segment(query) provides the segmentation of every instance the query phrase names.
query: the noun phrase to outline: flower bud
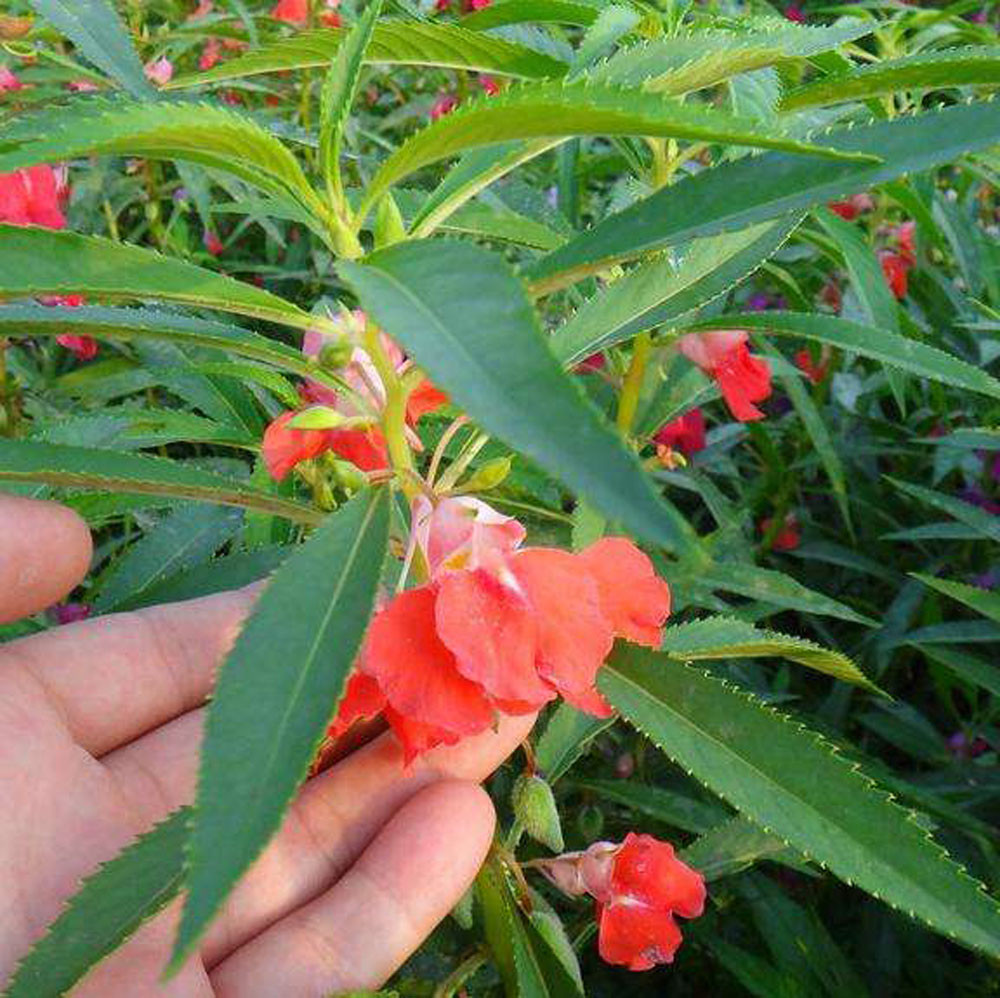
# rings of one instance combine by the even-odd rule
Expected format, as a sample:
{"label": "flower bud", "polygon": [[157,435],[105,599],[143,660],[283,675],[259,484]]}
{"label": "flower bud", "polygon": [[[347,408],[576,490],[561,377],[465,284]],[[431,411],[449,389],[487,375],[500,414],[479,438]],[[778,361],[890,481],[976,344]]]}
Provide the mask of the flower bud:
{"label": "flower bud", "polygon": [[326,337],[317,357],[318,364],[321,368],[328,371],[337,371],[346,366],[350,361],[354,347],[347,338],[336,340]]}
{"label": "flower bud", "polygon": [[346,417],[332,407],[317,405],[305,409],[295,415],[287,424],[290,429],[303,430],[321,430],[338,428],[345,422]]}
{"label": "flower bud", "polygon": [[548,783],[538,775],[521,775],[515,784],[512,794],[512,802],[514,813],[529,835],[555,852],[560,852],[565,847],[558,814],[553,793]]}
{"label": "flower bud", "polygon": [[461,492],[477,493],[495,488],[505,480],[511,470],[512,462],[512,457],[508,455],[488,461],[473,473],[461,487]]}

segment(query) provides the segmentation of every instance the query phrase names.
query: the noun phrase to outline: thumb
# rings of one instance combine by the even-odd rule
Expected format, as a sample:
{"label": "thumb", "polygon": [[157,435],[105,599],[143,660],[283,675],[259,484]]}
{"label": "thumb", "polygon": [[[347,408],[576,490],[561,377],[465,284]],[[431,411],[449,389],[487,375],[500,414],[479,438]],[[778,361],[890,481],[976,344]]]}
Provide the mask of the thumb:
{"label": "thumb", "polygon": [[0,494],[0,623],[6,623],[31,614],[54,604],[80,582],[89,567],[92,545],[88,527],[76,513],[58,504]]}

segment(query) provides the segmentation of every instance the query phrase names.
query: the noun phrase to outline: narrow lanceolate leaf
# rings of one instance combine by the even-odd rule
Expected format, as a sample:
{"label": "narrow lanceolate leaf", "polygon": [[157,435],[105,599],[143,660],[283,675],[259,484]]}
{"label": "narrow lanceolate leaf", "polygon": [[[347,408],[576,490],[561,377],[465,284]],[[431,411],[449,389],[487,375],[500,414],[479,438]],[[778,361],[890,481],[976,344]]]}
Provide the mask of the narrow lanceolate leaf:
{"label": "narrow lanceolate leaf", "polygon": [[726,315],[700,321],[684,328],[689,331],[735,327],[749,330],[794,336],[830,345],[865,356],[906,372],[995,398],[1000,398],[1000,382],[985,371],[927,344],[878,328],[827,315],[775,311],[755,314]]}
{"label": "narrow lanceolate leaf", "polygon": [[315,215],[318,230],[326,210],[312,189],[294,155],[266,129],[247,116],[228,107],[179,99],[164,99],[146,103],[123,98],[115,99],[96,97],[17,119],[0,133],[0,173],[40,163],[101,154],[128,155],[193,163],[227,173],[273,196]]}
{"label": "narrow lanceolate leaf", "polygon": [[597,5],[569,0],[502,0],[462,18],[461,26],[478,31],[501,26],[530,22],[537,23],[554,23],[587,27],[599,17],[600,9]]}
{"label": "narrow lanceolate leaf", "polygon": [[739,118],[709,108],[681,105],[659,95],[583,79],[569,84],[559,81],[528,83],[508,88],[503,93],[470,101],[416,134],[384,162],[370,185],[365,205],[373,204],[392,184],[426,166],[469,149],[517,139],[566,137],[578,135],[641,135],[726,143],[851,160],[859,154],[852,151],[842,152],[832,144],[803,141],[749,119]]}
{"label": "narrow lanceolate leaf", "polygon": [[598,351],[629,339],[641,332],[663,325],[669,326],[726,292],[750,274],[780,247],[798,224],[799,215],[779,223],[766,223],[737,232],[697,241],[690,247],[676,271],[667,257],[657,258],[635,269],[586,302],[552,337],[552,347],[560,361],[569,366]]}
{"label": "narrow lanceolate leaf", "polygon": [[1000,518],[978,507],[964,501],[924,487],[901,481],[889,477],[888,480],[901,491],[943,512],[969,527],[983,537],[996,542],[1000,542]]}
{"label": "narrow lanceolate leaf", "polygon": [[242,523],[242,510],[200,504],[176,508],[130,547],[102,579],[99,594],[93,605],[98,612],[105,613],[143,596],[146,590],[172,575],[188,570],[210,559],[220,547],[236,533]]}
{"label": "narrow lanceolate leaf", "polygon": [[837,162],[775,152],[726,163],[666,188],[609,217],[563,247],[528,268],[526,274],[534,289],[541,294],[563,287],[618,262],[697,237],[716,234],[775,218],[869,188],[879,183],[955,160],[965,153],[986,148],[1000,141],[1000,102],[983,102],[814,135],[813,143],[880,156],[882,163]]}
{"label": "narrow lanceolate leaf", "polygon": [[910,573],[926,585],[959,602],[975,612],[1000,624],[1000,595],[968,584],[918,573]]}
{"label": "narrow lanceolate leaf", "polygon": [[564,374],[542,335],[537,318],[519,282],[499,256],[476,246],[436,240],[400,244],[373,254],[363,263],[340,263],[340,271],[377,323],[404,346],[440,387],[481,426],[550,471],[603,512],[645,539],[672,549],[683,543],[636,458],[629,453],[571,378]]}
{"label": "narrow lanceolate leaf", "polygon": [[47,295],[81,294],[107,301],[157,300],[230,312],[304,329],[318,322],[316,318],[281,298],[254,286],[148,249],[72,232],[0,224],[0,298],[26,298]]}
{"label": "narrow lanceolate leaf", "polygon": [[781,861],[800,868],[805,866],[795,850],[789,848],[786,842],[779,837],[768,832],[755,823],[742,816],[737,816],[710,829],[679,853],[679,857],[687,864],[697,870],[709,881],[732,875],[748,868],[763,860]]}
{"label": "narrow lanceolate leaf", "polygon": [[[148,340],[171,342],[179,346],[219,348],[230,354],[269,364],[282,370],[325,383],[335,389],[338,385],[337,380],[313,363],[299,350],[239,327],[150,308],[117,308],[94,306],[63,308],[32,305],[0,306],[0,336],[7,338],[71,335],[88,335],[96,338],[121,341]],[[204,373],[231,373],[237,377],[260,381],[281,397],[288,390],[272,379],[281,377],[265,367],[257,367],[253,373],[248,373],[249,364],[228,371],[216,364],[199,362],[191,365]],[[323,324],[321,317],[311,317],[304,314],[279,319],[287,325],[300,325],[310,318],[314,324]],[[253,308],[255,303],[232,303],[244,308]],[[206,289],[186,289],[198,293]],[[0,239],[0,257],[3,244]]]}
{"label": "narrow lanceolate leaf", "polygon": [[737,619],[713,617],[667,628],[664,634],[661,650],[671,657],[682,661],[695,661],[740,658],[781,657],[835,677],[879,693],[877,688],[848,657],[836,651],[824,648],[807,640],[757,628]]}
{"label": "narrow lanceolate leaf", "polygon": [[594,737],[613,723],[613,718],[596,718],[579,710],[564,702],[553,711],[535,748],[537,766],[540,773],[551,784],[563,776],[587,748]]}
{"label": "narrow lanceolate leaf", "polygon": [[714,590],[736,593],[748,598],[772,604],[779,607],[833,617],[874,626],[874,622],[840,602],[801,584],[791,577],[780,572],[745,563],[726,562],[718,564],[699,566],[686,583]]}
{"label": "narrow lanceolate leaf", "polygon": [[195,946],[230,891],[277,830],[287,808],[307,772],[340,699],[371,614],[388,542],[389,491],[363,492],[335,514],[274,574],[221,670],[206,725],[194,814],[188,846],[187,896],[171,964],[176,970]]}
{"label": "narrow lanceolate leaf", "polygon": [[339,198],[343,194],[340,178],[339,161],[344,129],[359,86],[365,53],[371,40],[374,27],[382,8],[382,0],[376,0],[366,10],[339,48],[325,79],[321,100],[319,147],[321,170]]}
{"label": "narrow lanceolate leaf", "polygon": [[822,737],[750,695],[691,666],[682,666],[634,646],[624,646],[601,674],[598,685],[622,715],[692,774],[750,818],[838,876],[962,943],[997,958],[1000,953],[1000,910],[994,900],[932,840],[911,814],[893,803],[889,795],[836,752]]}
{"label": "narrow lanceolate leaf", "polygon": [[1000,83],[1000,46],[962,48],[918,54],[861,67],[847,73],[831,75],[787,93],[781,101],[781,111],[793,111],[847,101],[856,101],[907,89],[945,89],[973,85],[995,85]]}
{"label": "narrow lanceolate leaf", "polygon": [[633,86],[640,85],[646,90],[675,95],[717,84],[736,75],[773,65],[782,61],[814,55],[870,33],[872,23],[857,19],[845,19],[835,25],[824,27],[797,25],[787,22],[772,30],[744,32],[706,30],[686,35],[657,38],[618,52],[597,67],[590,75],[595,80]]}
{"label": "narrow lanceolate leaf", "polygon": [[0,482],[40,483],[54,487],[140,494],[201,501],[246,508],[275,515],[304,524],[317,524],[322,518],[322,512],[307,505],[252,488],[244,483],[171,459],[92,448],[43,443],[34,441],[0,439]]}
{"label": "narrow lanceolate leaf", "polygon": [[[376,26],[372,40],[365,57],[367,63],[394,65],[436,66],[527,78],[565,75],[567,65],[561,61],[518,44],[453,25],[424,22],[386,20]],[[226,61],[208,71],[179,77],[167,85],[167,89],[178,89],[265,73],[328,66],[338,51],[347,33],[343,28],[302,32],[290,38],[254,50],[238,58]]]}
{"label": "narrow lanceolate leaf", "polygon": [[183,850],[190,814],[190,808],[182,808],[145,834],[87,878],[62,913],[19,965],[4,993],[5,998],[57,998],[67,993],[95,964],[118,948],[145,922],[164,908],[180,890],[183,880]]}
{"label": "narrow lanceolate leaf", "polygon": [[155,91],[146,77],[141,63],[128,34],[111,0],[30,0],[32,7],[72,42],[80,54],[120,84],[135,97],[149,98],[155,95]]}

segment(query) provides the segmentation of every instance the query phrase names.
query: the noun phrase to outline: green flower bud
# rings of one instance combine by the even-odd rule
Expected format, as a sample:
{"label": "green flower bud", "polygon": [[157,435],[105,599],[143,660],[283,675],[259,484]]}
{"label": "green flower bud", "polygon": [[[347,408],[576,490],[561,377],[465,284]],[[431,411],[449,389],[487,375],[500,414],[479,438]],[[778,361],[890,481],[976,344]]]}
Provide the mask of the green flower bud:
{"label": "green flower bud", "polygon": [[490,490],[501,484],[506,478],[511,470],[512,462],[512,456],[506,456],[488,461],[471,475],[461,487],[460,492],[476,493]]}
{"label": "green flower bud", "polygon": [[332,371],[340,370],[349,363],[354,347],[346,337],[339,340],[328,340],[321,349],[317,359],[319,366],[325,370]]}
{"label": "green flower bud", "polygon": [[564,848],[564,840],[553,793],[548,783],[538,775],[525,775],[519,777],[514,786],[512,793],[512,804],[515,815],[530,836],[555,852],[561,852]]}

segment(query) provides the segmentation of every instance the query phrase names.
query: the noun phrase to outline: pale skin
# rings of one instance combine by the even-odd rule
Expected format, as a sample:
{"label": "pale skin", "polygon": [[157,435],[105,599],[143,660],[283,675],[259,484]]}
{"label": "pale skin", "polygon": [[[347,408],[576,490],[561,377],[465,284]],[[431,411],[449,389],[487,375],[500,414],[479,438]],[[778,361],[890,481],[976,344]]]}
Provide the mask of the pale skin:
{"label": "pale skin", "polygon": [[[126,946],[92,970],[72,994],[80,996],[227,996],[323,996],[342,991],[379,988],[457,902],[474,877],[491,844],[496,819],[490,800],[478,784],[525,738],[534,718],[506,718],[497,730],[430,753],[404,773],[400,750],[391,735],[382,733],[306,783],[275,838],[232,895],[198,951],[169,983],[160,983],[180,909],[178,900],[140,930]],[[254,591],[242,591],[69,625],[0,646],[0,990],[18,962],[88,873],[178,806],[193,800],[199,740],[214,674],[254,600]],[[84,576],[91,558],[91,538],[85,525],[73,512],[53,504],[0,495],[0,622],[9,622],[44,609],[64,597]]]}

